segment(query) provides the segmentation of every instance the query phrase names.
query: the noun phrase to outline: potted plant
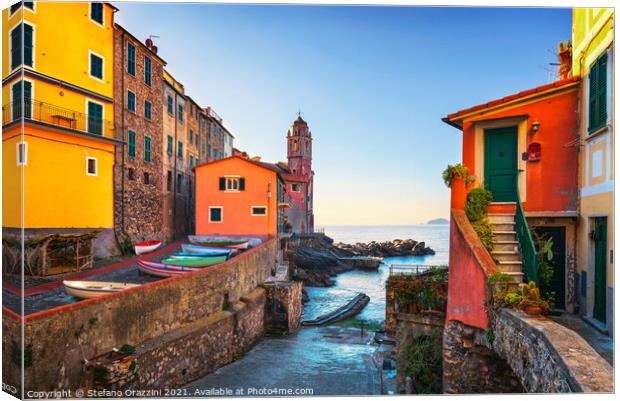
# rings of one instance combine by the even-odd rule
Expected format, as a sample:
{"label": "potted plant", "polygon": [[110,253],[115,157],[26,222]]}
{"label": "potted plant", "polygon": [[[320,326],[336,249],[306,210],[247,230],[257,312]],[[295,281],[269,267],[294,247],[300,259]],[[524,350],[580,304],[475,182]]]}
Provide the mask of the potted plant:
{"label": "potted plant", "polygon": [[533,316],[537,316],[549,309],[548,302],[541,298],[540,291],[532,280],[529,283],[523,286],[521,293],[521,300],[518,306],[528,315]]}

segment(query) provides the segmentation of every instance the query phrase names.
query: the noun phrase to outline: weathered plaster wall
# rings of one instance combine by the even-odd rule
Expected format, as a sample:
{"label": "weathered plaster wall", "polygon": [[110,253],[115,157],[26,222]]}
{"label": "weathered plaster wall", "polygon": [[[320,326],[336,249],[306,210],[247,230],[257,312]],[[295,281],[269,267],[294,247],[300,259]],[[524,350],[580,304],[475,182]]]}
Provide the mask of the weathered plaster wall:
{"label": "weathered plaster wall", "polygon": [[230,304],[234,305],[243,297],[251,292],[270,275],[276,257],[277,242],[274,238],[213,269],[201,271],[180,277],[162,280],[120,293],[97,299],[84,301],[25,316],[25,332],[26,344],[32,346],[32,365],[26,369],[26,388],[39,390],[54,389],[70,389],[80,387],[84,379],[82,372],[83,361],[125,344],[135,345],[160,336],[221,311],[226,293]]}
{"label": "weathered plaster wall", "polygon": [[613,369],[586,341],[573,331],[550,320],[527,316],[520,312],[509,309],[502,309],[492,320],[493,343],[492,348],[507,361],[511,368],[520,379],[527,392],[545,393],[556,392],[585,392],[590,393],[613,392]]}
{"label": "weathered plaster wall", "polygon": [[302,309],[302,296],[303,282],[297,281],[291,281],[287,282],[273,282],[264,284],[267,292],[267,299],[265,308],[265,327],[267,332],[278,334],[295,332],[299,329],[300,325]]}

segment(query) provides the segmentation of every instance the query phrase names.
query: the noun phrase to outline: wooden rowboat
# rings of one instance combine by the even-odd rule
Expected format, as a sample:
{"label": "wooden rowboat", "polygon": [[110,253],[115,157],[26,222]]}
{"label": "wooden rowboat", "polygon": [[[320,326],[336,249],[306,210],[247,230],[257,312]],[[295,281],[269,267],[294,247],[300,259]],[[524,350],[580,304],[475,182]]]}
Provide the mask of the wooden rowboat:
{"label": "wooden rowboat", "polygon": [[249,241],[215,241],[211,242],[192,242],[192,246],[193,245],[208,247],[220,248],[239,249],[247,249],[249,245]]}
{"label": "wooden rowboat", "polygon": [[169,256],[172,257],[199,257],[222,256],[226,256],[230,255],[231,251],[227,249],[223,249],[220,251],[212,253],[200,252],[177,252]]}
{"label": "wooden rowboat", "polygon": [[202,246],[189,244],[182,244],[182,251],[189,253],[194,253],[209,254],[209,256],[214,255],[212,256],[227,255],[233,251],[231,249],[223,248],[218,248]]}
{"label": "wooden rowboat", "polygon": [[111,282],[81,281],[65,281],[63,283],[68,294],[78,298],[96,298],[104,295],[121,291],[139,286],[140,284],[121,283]]}
{"label": "wooden rowboat", "polygon": [[195,244],[204,243],[216,242],[227,241],[247,241],[250,247],[255,247],[259,245],[263,242],[263,239],[256,237],[229,236],[214,235],[188,235],[188,238],[191,243],[197,243]]}
{"label": "wooden rowboat", "polygon": [[214,265],[226,261],[227,257],[225,256],[212,256],[210,257],[188,258],[179,259],[181,258],[167,258],[161,261],[161,263],[169,265],[177,266],[196,267],[206,267]]}
{"label": "wooden rowboat", "polygon": [[169,265],[161,263],[148,261],[138,261],[138,267],[141,272],[155,276],[160,277],[170,277],[182,275],[195,271],[201,270],[200,268],[196,268],[177,266]]}
{"label": "wooden rowboat", "polygon": [[134,247],[136,255],[138,255],[148,253],[153,251],[159,247],[162,243],[162,241],[153,240],[149,240],[134,244]]}

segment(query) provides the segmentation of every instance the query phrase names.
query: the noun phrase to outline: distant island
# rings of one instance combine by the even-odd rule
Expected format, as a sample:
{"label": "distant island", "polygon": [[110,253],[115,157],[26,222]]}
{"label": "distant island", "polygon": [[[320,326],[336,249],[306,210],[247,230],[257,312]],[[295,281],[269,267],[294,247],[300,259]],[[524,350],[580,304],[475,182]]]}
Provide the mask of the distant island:
{"label": "distant island", "polygon": [[427,221],[427,224],[449,224],[449,220],[448,220],[444,218],[438,218]]}

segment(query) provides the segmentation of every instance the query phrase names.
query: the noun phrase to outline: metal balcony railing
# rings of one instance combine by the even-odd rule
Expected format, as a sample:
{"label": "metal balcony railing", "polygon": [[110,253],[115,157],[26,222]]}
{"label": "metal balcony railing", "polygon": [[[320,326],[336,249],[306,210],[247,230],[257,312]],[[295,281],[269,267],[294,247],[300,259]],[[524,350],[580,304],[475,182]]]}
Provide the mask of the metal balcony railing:
{"label": "metal balcony railing", "polygon": [[113,122],[94,116],[61,107],[48,103],[26,98],[24,102],[16,101],[3,105],[2,110],[2,122],[3,126],[12,122],[22,119],[40,122],[85,133],[109,137],[114,137],[114,127]]}

